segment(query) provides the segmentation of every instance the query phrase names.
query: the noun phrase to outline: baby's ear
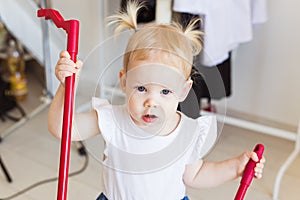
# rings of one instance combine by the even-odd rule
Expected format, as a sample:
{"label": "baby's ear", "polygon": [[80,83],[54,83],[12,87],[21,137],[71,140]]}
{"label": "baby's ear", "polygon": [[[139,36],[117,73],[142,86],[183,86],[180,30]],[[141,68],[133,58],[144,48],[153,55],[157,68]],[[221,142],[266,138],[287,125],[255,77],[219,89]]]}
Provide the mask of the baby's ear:
{"label": "baby's ear", "polygon": [[184,85],[182,92],[179,98],[179,102],[183,102],[186,98],[189,93],[190,89],[192,88],[193,82],[190,78],[189,81],[188,79]]}
{"label": "baby's ear", "polygon": [[125,90],[126,86],[126,74],[123,69],[119,71],[119,75],[120,87],[125,94],[126,88]]}

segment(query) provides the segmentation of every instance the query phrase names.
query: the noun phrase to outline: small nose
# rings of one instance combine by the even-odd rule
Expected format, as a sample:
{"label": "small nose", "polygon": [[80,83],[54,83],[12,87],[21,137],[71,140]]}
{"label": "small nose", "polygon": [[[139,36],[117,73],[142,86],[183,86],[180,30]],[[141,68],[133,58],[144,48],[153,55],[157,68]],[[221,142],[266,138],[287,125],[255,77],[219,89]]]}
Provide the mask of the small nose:
{"label": "small nose", "polygon": [[158,106],[156,102],[153,100],[155,99],[149,98],[144,102],[144,107],[149,108],[156,108]]}

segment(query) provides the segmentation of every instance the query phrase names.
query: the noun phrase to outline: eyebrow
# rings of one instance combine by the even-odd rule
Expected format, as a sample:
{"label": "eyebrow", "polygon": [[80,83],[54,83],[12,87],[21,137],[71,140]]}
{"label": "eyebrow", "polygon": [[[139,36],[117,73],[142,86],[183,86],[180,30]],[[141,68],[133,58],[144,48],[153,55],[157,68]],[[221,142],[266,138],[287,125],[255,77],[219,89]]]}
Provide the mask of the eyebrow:
{"label": "eyebrow", "polygon": [[145,85],[145,84],[139,81],[138,81],[134,84],[139,85]]}

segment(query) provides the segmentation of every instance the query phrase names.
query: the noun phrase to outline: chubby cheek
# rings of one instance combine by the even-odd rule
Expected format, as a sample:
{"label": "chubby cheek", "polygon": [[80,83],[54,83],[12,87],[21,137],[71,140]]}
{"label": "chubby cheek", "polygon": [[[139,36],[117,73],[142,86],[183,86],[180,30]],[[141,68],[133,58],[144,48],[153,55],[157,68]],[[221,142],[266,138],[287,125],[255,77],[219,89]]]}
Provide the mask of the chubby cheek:
{"label": "chubby cheek", "polygon": [[136,116],[140,113],[142,109],[142,105],[141,100],[133,95],[129,96],[127,96],[127,104],[129,112],[131,115]]}
{"label": "chubby cheek", "polygon": [[178,104],[178,102],[177,101],[171,102],[173,101],[166,101],[165,109],[165,113],[166,112],[169,114],[173,114],[177,112]]}

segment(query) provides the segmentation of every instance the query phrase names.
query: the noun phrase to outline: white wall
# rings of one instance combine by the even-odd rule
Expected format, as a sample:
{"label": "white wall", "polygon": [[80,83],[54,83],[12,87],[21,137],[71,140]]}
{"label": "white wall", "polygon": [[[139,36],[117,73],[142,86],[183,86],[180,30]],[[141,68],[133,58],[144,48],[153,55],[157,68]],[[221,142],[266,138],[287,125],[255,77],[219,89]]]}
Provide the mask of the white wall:
{"label": "white wall", "polygon": [[233,95],[228,99],[227,104],[228,108],[292,125],[297,126],[300,115],[300,55],[299,51],[300,47],[300,11],[299,13],[300,2],[296,0],[287,0],[285,1],[268,1],[268,11],[269,19],[267,23],[257,26],[254,33],[254,40],[246,44],[241,45],[234,53],[236,57],[233,61],[233,88],[232,86]]}
{"label": "white wall", "polygon": [[78,58],[84,58],[93,47],[102,40],[103,35],[101,30],[103,26],[103,1],[95,0],[86,1],[76,0],[63,0],[65,1],[57,0],[52,0],[52,7],[57,10],[61,13],[65,20],[72,19],[76,19],[80,21],[79,47]]}

